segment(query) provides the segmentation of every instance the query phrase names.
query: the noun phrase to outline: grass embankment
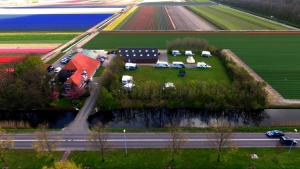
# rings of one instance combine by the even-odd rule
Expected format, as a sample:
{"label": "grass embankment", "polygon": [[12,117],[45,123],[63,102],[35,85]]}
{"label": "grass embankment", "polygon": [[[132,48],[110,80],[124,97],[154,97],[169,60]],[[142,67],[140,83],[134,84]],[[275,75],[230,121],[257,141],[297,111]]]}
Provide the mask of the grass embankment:
{"label": "grass embankment", "polygon": [[[215,150],[211,149],[185,149],[180,152],[173,163],[172,168],[181,169],[208,169],[212,168],[217,169],[240,169],[244,168],[271,169],[279,169],[283,168],[288,169],[299,169],[299,157],[300,149],[294,149],[288,154],[288,148],[242,148],[244,149],[225,150],[223,158],[220,164],[216,162],[217,155]],[[152,169],[166,168],[170,163],[170,150],[166,149],[129,149],[127,157],[125,157],[124,150],[112,150],[107,153],[105,162],[101,162],[99,152],[71,152],[70,159],[83,166],[88,166],[94,169],[130,169],[139,169],[143,168]],[[250,154],[256,153],[259,157],[259,159],[251,160]]]}
{"label": "grass embankment", "polygon": [[[50,160],[49,159],[37,156],[37,153],[33,151],[29,150],[11,150],[7,153],[6,152],[5,157],[7,165],[10,169],[40,169],[44,166],[46,165],[48,166],[52,164],[53,162]],[[55,152],[54,157],[56,161],[61,159],[62,153],[63,152]],[[1,169],[3,165],[0,161],[0,167]]]}
{"label": "grass embankment", "polygon": [[172,40],[179,38],[190,37],[205,39],[211,44],[219,48],[225,48],[230,49],[234,52],[244,61],[249,65],[265,80],[282,95],[286,98],[291,99],[300,99],[300,81],[299,77],[300,69],[299,65],[300,59],[299,55],[300,51],[298,44],[300,40],[300,34],[280,34],[232,33],[159,33],[102,33],[87,44],[85,48],[95,49],[99,48],[110,49],[124,47],[157,47],[161,49],[166,49],[166,42]]}
{"label": "grass embankment", "polygon": [[216,5],[218,6],[190,6],[187,8],[193,11],[193,12],[207,20],[216,26],[221,29],[228,30],[287,30],[291,28],[288,28],[288,27],[270,20],[264,19],[245,12],[221,5]]}
{"label": "grass embankment", "polygon": [[[138,86],[148,81],[155,81],[161,83],[171,82],[175,83],[175,85],[180,83],[184,84],[190,81],[212,81],[225,84],[225,85],[229,85],[230,84],[230,80],[228,75],[224,67],[219,59],[215,57],[207,58],[202,57],[198,56],[196,59],[203,61],[212,66],[212,68],[210,69],[201,69],[197,68],[189,69],[185,69],[186,73],[186,77],[179,77],[178,75],[179,69],[171,69],[173,68],[163,69],[156,68],[149,66],[142,66],[138,67],[138,69],[134,71],[126,71],[122,74],[130,75],[133,76],[134,80]],[[181,56],[177,56],[177,58],[179,57]]]}
{"label": "grass embankment", "polygon": [[52,43],[63,43],[73,38],[80,33],[75,32],[69,33],[50,33],[44,32],[46,33],[41,32],[37,32],[35,33],[0,33],[0,44],[33,44]]}

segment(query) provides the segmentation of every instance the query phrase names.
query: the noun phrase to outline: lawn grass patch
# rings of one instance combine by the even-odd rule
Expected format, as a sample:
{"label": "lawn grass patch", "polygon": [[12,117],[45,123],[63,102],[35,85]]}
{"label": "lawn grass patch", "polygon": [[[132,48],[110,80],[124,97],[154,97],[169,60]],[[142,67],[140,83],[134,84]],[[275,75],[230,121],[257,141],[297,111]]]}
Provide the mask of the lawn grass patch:
{"label": "lawn grass patch", "polygon": [[[288,148],[242,148],[240,149],[230,149],[224,151],[224,155],[220,163],[216,163],[216,151],[213,149],[187,149],[181,150],[179,154],[176,157],[172,168],[181,169],[207,169],[211,168],[220,169],[235,169],[248,168],[250,167],[260,169],[278,169],[282,168],[291,169],[299,169],[299,157],[300,149],[292,149],[291,153],[288,153]],[[170,153],[169,149],[129,149],[127,158],[123,149],[116,149],[106,152],[106,162],[100,162],[99,152],[71,152],[70,159],[83,166],[88,166],[94,169],[124,169],[122,168],[139,169],[144,168],[151,169],[166,168],[170,163]],[[259,157],[259,159],[253,160],[249,156],[255,152]]]}
{"label": "lawn grass patch", "polygon": [[[10,150],[5,156],[5,158],[7,162],[8,167],[11,169],[41,169],[43,166],[48,165],[46,166],[52,165],[52,161],[46,158],[38,157],[36,152],[35,152],[31,150]],[[60,159],[62,155],[62,152],[55,152],[54,155],[54,157],[56,161]],[[3,165],[2,163],[1,163],[0,164],[1,169]]]}
{"label": "lawn grass patch", "polygon": [[216,26],[221,29],[228,30],[287,30],[291,28],[289,28],[273,21],[269,21],[269,20],[258,17],[251,14],[222,5],[219,5],[215,6],[189,6],[188,8],[198,15],[204,18]]}
{"label": "lawn grass patch", "polygon": [[[184,77],[179,77],[178,74],[180,69],[172,68],[166,68],[168,69],[160,68],[155,68],[151,66],[141,66],[137,68],[139,69],[132,71],[124,71],[124,74],[133,76],[134,80],[137,85],[141,85],[146,82],[149,81],[154,81],[158,82],[162,84],[167,82],[171,82],[175,83],[175,85],[180,83],[184,84],[190,81],[212,81],[220,83],[223,83],[224,85],[228,85],[230,84],[230,80],[228,75],[224,67],[219,59],[215,57],[207,58],[202,57],[198,56],[196,61],[204,61],[208,64],[212,66],[212,68],[210,69],[201,69],[197,68],[189,69],[188,68],[184,69],[186,72],[186,76]],[[181,56],[176,56],[179,57]]]}
{"label": "lawn grass patch", "polygon": [[102,48],[107,49],[114,49],[125,47],[156,47],[162,49],[166,49],[166,42],[180,38],[193,37],[207,40],[210,44],[220,48],[225,48],[230,49],[234,52],[253,69],[276,90],[287,99],[300,99],[300,77],[299,79],[300,69],[299,65],[300,59],[299,55],[300,49],[298,44],[300,41],[300,34],[274,34],[252,33],[175,33],[125,33],[119,32],[121,33],[102,33],[85,45],[85,48],[92,49]]}

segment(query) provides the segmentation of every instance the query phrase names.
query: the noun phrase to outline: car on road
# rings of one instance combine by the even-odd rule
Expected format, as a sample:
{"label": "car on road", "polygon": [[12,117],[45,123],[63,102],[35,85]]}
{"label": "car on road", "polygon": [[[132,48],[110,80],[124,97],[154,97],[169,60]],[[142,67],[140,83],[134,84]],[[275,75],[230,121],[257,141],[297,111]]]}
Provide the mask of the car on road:
{"label": "car on road", "polygon": [[281,136],[280,139],[281,144],[286,145],[290,145],[288,146],[292,145],[296,145],[297,143],[298,142],[294,139],[290,137],[286,136]]}
{"label": "car on road", "polygon": [[55,73],[59,73],[62,69],[61,67],[56,67],[54,70]]}
{"label": "car on road", "polygon": [[278,130],[270,130],[272,131],[267,131],[266,134],[267,137],[279,137],[284,136],[284,133],[282,131]]}

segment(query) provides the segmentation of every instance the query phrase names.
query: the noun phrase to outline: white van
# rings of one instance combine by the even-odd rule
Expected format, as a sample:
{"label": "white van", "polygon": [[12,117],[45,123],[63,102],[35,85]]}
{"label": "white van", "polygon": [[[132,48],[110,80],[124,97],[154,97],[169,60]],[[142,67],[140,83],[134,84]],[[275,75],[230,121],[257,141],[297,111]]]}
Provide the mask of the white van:
{"label": "white van", "polygon": [[168,62],[160,61],[158,61],[155,65],[156,68],[168,68],[169,66]]}
{"label": "white van", "polygon": [[125,69],[128,70],[133,70],[137,69],[137,64],[135,63],[125,63]]}
{"label": "white van", "polygon": [[207,57],[211,57],[212,56],[210,52],[211,51],[202,51],[201,57],[202,56]]}
{"label": "white van", "polygon": [[185,68],[185,66],[183,62],[179,62],[176,61],[172,62],[171,67],[174,68]]}
{"label": "white van", "polygon": [[193,52],[191,51],[185,51],[185,56],[188,56],[186,57],[190,56],[194,56]]}
{"label": "white van", "polygon": [[204,69],[208,68],[210,68],[212,67],[204,62],[198,62],[197,64],[197,68],[206,68]]}
{"label": "white van", "polygon": [[128,75],[123,75],[122,78],[122,84],[125,85],[129,83],[133,83],[133,77]]}

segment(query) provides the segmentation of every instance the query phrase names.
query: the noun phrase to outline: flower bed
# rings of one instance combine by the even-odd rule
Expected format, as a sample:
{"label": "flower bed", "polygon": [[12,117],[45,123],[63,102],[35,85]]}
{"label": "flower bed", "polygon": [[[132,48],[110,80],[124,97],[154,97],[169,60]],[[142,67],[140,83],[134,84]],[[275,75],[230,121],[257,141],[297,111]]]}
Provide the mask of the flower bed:
{"label": "flower bed", "polygon": [[3,48],[1,49],[0,47],[0,54],[7,54],[11,53],[18,54],[44,54],[49,52],[53,50],[52,48]]}
{"label": "flower bed", "polygon": [[120,29],[123,30],[174,30],[174,29],[169,18],[167,13],[165,9],[165,7],[153,6],[142,6],[138,8],[138,9],[129,20],[128,19]]}

